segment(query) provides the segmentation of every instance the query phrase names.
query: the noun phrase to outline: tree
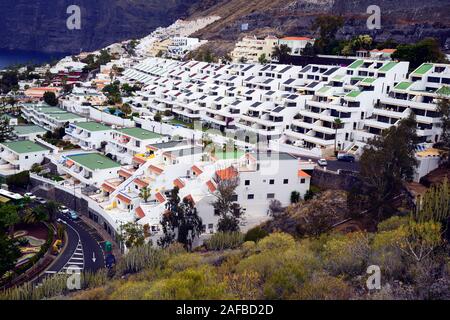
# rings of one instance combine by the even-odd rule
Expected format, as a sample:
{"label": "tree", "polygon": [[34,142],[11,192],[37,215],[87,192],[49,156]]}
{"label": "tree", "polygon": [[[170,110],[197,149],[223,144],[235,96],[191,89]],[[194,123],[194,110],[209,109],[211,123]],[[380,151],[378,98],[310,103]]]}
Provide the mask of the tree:
{"label": "tree", "polygon": [[285,62],[286,60],[290,55],[291,51],[292,51],[290,47],[284,44],[277,46],[275,46],[272,53],[272,57],[276,60],[281,63]]}
{"label": "tree", "polygon": [[292,191],[291,193],[290,200],[291,204],[294,204],[299,202],[300,200],[300,193],[297,191]]}
{"label": "tree", "polygon": [[368,205],[369,211],[375,215],[374,219],[380,221],[388,212],[392,212],[392,201],[401,189],[403,182],[412,180],[417,165],[417,161],[415,157],[415,147],[418,141],[416,133],[416,128],[417,124],[412,113],[409,117],[401,120],[398,126],[393,126],[383,132],[382,135],[369,140],[360,158],[360,177],[364,184],[365,194],[370,195]]}
{"label": "tree", "polygon": [[145,243],[145,236],[143,227],[136,223],[130,222],[121,226],[119,230],[118,240],[122,242],[126,245],[126,247],[130,249],[131,248],[141,246]]}
{"label": "tree", "polygon": [[316,54],[315,50],[314,45],[308,42],[303,50],[302,49],[301,55],[306,56],[315,56]]}
{"label": "tree", "polygon": [[40,222],[47,221],[49,218],[49,214],[45,206],[46,205],[39,205],[34,208],[30,208],[25,210],[25,215],[23,219],[27,224],[35,224]]}
{"label": "tree", "polygon": [[147,187],[144,187],[140,189],[140,191],[139,196],[143,199],[146,204],[151,195],[151,189]]}
{"label": "tree", "polygon": [[217,230],[223,232],[232,232],[239,231],[239,225],[241,217],[243,213],[241,208],[239,204],[234,201],[235,195],[235,191],[239,183],[239,178],[232,178],[230,179],[220,179],[217,184],[217,189],[214,193],[216,200],[212,203],[214,210],[214,214],[219,217],[218,225]]}
{"label": "tree", "polygon": [[53,92],[47,92],[49,91],[45,92],[43,96],[45,103],[46,103],[51,106],[57,106],[58,104],[58,100],[55,93]]}
{"label": "tree", "polygon": [[410,69],[412,70],[416,68],[425,62],[445,62],[445,54],[441,50],[439,42],[434,38],[426,38],[414,44],[403,44],[398,46],[396,52],[393,53],[391,57],[394,59],[410,62]]}
{"label": "tree", "polygon": [[270,202],[269,206],[269,210],[272,216],[274,216],[274,217],[279,215],[283,212],[283,208],[281,203],[280,201],[276,199],[272,199]]}
{"label": "tree", "polygon": [[14,226],[20,222],[20,218],[18,214],[18,207],[14,205],[10,204],[6,204],[0,207],[0,225],[3,229],[8,227],[10,236],[14,235]]}
{"label": "tree", "polygon": [[9,125],[9,121],[7,117],[0,117],[0,143],[8,140],[11,139],[13,132],[13,128]]}
{"label": "tree", "polygon": [[162,117],[160,112],[157,112],[154,116],[153,120],[156,122],[160,122],[162,121]]}
{"label": "tree", "polygon": [[25,188],[29,185],[30,179],[29,175],[29,171],[23,171],[14,175],[9,176],[6,178],[6,182],[9,186],[14,187],[18,187]]}
{"label": "tree", "polygon": [[335,131],[334,151],[336,154],[337,150],[337,134],[338,130],[343,124],[342,120],[340,118],[336,118],[333,123],[333,124]]}
{"label": "tree", "polygon": [[53,222],[54,221],[56,216],[59,211],[59,205],[57,202],[50,200],[51,201],[47,201],[47,202],[44,206],[44,207],[47,212],[48,220],[49,222]]}
{"label": "tree", "polygon": [[132,110],[129,104],[127,103],[123,103],[125,104],[121,104],[123,105],[118,108],[126,115],[130,114],[132,111]]}
{"label": "tree", "polygon": [[333,44],[337,31],[344,26],[344,19],[342,16],[328,15],[321,15],[315,19],[311,27],[312,31],[319,32],[319,37],[315,43],[315,47],[319,53],[331,53]]}
{"label": "tree", "polygon": [[436,110],[441,116],[441,121],[439,125],[442,131],[440,141],[445,152],[443,157],[447,162],[448,165],[450,165],[450,99],[443,98],[438,101]]}
{"label": "tree", "polygon": [[158,241],[158,245],[165,248],[176,241],[184,245],[187,250],[191,250],[193,241],[197,237],[198,237],[202,230],[202,221],[198,214],[193,202],[187,198],[185,198],[180,202],[178,187],[174,187],[167,205],[167,209],[162,218],[161,223],[164,235]]}
{"label": "tree", "polygon": [[418,222],[424,222],[431,221],[438,222],[443,224],[447,224],[447,222],[450,217],[450,189],[448,179],[444,177],[444,181],[440,184],[430,187],[423,196],[419,196],[417,199],[416,209],[412,213],[414,220]]}
{"label": "tree", "polygon": [[17,260],[21,255],[20,249],[18,247],[15,243],[14,240],[9,238],[5,233],[0,230],[0,280],[6,272],[14,268]]}
{"label": "tree", "polygon": [[264,53],[260,55],[258,59],[258,62],[261,64],[266,64],[268,62],[267,59],[266,54]]}

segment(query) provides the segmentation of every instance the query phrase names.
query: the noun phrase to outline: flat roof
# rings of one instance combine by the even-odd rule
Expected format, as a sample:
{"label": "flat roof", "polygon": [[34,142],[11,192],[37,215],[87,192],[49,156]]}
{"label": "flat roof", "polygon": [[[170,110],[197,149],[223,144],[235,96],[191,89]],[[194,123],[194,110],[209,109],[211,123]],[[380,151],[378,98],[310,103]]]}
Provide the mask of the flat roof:
{"label": "flat roof", "polygon": [[158,134],[141,128],[133,127],[135,128],[126,128],[117,130],[117,131],[126,135],[128,135],[138,139],[143,140],[152,139],[161,137],[162,136]]}
{"label": "flat roof", "polygon": [[78,127],[84,129],[88,131],[94,132],[99,131],[106,131],[111,130],[111,127],[100,123],[94,122],[79,122],[75,124]]}
{"label": "flat roof", "polygon": [[30,153],[46,151],[50,150],[38,144],[28,140],[23,140],[25,141],[4,142],[0,144],[19,154]]}
{"label": "flat roof", "polygon": [[417,74],[422,75],[429,71],[433,66],[433,64],[429,63],[424,63],[412,72],[413,74]]}
{"label": "flat roof", "polygon": [[45,133],[47,130],[39,126],[35,125],[19,125],[13,127],[14,133],[19,136],[24,135],[34,134],[39,133]]}
{"label": "flat roof", "polygon": [[383,72],[391,70],[391,69],[399,63],[395,62],[391,61],[392,62],[389,62],[380,68],[379,71],[383,71]]}
{"label": "flat roof", "polygon": [[68,158],[78,164],[91,170],[101,170],[113,168],[120,167],[121,165],[107,157],[97,153],[87,153],[89,154],[84,154],[72,155],[68,156]]}

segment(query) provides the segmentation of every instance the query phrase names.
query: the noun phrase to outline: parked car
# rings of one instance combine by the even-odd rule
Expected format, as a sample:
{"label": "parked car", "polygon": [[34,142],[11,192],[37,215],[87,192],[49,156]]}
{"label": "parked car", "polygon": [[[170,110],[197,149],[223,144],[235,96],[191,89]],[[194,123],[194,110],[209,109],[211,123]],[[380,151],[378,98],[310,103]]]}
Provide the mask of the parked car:
{"label": "parked car", "polygon": [[319,166],[327,166],[327,160],[325,159],[319,159],[317,162]]}
{"label": "parked car", "polygon": [[341,153],[343,154],[338,154],[337,159],[338,161],[353,162],[355,161],[355,157],[353,155],[349,154]]}
{"label": "parked car", "polygon": [[66,206],[60,206],[59,209],[60,212],[64,214],[66,214],[70,211],[69,210]]}
{"label": "parked car", "polygon": [[38,197],[34,200],[37,202],[41,204],[45,204],[48,202],[46,200],[40,197]]}
{"label": "parked car", "polygon": [[34,194],[30,193],[26,193],[25,192],[24,197],[30,198],[28,199],[35,200],[36,198],[36,196]]}
{"label": "parked car", "polygon": [[77,220],[79,219],[78,215],[75,211],[71,210],[70,209],[69,214],[70,218],[73,220]]}

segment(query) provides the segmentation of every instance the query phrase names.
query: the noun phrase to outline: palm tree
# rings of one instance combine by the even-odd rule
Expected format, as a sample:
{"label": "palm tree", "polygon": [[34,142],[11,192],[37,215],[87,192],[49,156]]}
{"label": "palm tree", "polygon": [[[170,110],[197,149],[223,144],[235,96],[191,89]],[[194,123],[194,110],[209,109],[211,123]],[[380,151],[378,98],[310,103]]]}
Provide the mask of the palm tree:
{"label": "palm tree", "polygon": [[334,124],[335,134],[334,149],[335,155],[337,151],[337,133],[338,129],[342,126],[343,123],[341,119],[340,118],[336,118],[334,121],[333,126]]}
{"label": "palm tree", "polygon": [[141,188],[139,195],[144,201],[145,203],[149,200],[147,199],[150,198],[151,194],[151,189],[147,187],[142,187],[144,188]]}
{"label": "palm tree", "polygon": [[275,46],[272,53],[272,58],[276,59],[277,61],[281,63],[282,62],[290,55],[291,51],[292,51],[290,47],[284,44],[283,44],[279,46]]}

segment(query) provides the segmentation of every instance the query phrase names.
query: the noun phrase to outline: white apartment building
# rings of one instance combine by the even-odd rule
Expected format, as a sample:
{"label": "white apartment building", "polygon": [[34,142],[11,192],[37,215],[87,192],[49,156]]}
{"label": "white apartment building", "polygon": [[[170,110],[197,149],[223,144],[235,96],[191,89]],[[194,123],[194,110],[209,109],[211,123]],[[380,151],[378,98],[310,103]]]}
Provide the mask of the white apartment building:
{"label": "white apartment building", "polygon": [[68,139],[70,139],[72,144],[79,145],[82,149],[87,150],[94,150],[99,149],[110,140],[113,129],[109,126],[100,123],[94,122],[77,122],[69,125],[65,130]]}
{"label": "white apartment building", "polygon": [[437,64],[425,63],[420,66],[409,75],[409,78],[399,82],[392,88],[388,95],[380,97],[377,101],[371,118],[366,120],[364,129],[368,134],[368,138],[372,135],[379,135],[384,130],[397,123],[402,119],[407,118],[411,112],[414,114],[417,122],[417,133],[422,143],[434,143],[439,141],[441,133],[441,128],[439,127],[441,115],[437,111],[437,104],[440,98],[448,98],[450,95],[450,66],[445,64]]}
{"label": "white apartment building", "polygon": [[112,131],[111,138],[108,142],[105,149],[105,154],[111,154],[113,158],[122,164],[131,164],[134,156],[141,154],[145,154],[147,145],[154,143],[158,143],[169,140],[168,138],[153,132],[139,128],[124,128],[122,129],[116,129]]}
{"label": "white apartment building", "polygon": [[263,55],[265,55],[266,59],[270,61],[272,57],[273,50],[278,43],[278,38],[271,36],[269,36],[263,39],[259,39],[256,37],[244,37],[241,41],[237,42],[235,47],[233,51],[230,53],[234,63],[235,62],[258,63],[258,59]]}
{"label": "white apartment building", "polygon": [[107,157],[97,153],[81,153],[75,154],[63,154],[54,156],[57,166],[59,174],[63,175],[67,175],[66,179],[66,183],[74,185],[90,186],[100,187],[103,182],[108,179],[117,178],[121,165]]}
{"label": "white apartment building", "polygon": [[44,159],[44,157],[50,154],[50,150],[42,145],[28,140],[21,141],[5,142],[0,143],[0,175],[5,176],[12,175],[26,170],[30,170],[33,164],[40,164]]}
{"label": "white apartment building", "polygon": [[290,55],[295,56],[299,56],[301,55],[304,48],[309,44],[313,45],[315,41],[316,40],[308,37],[298,37],[292,36],[290,37],[286,37],[279,39],[278,44],[281,45],[279,46],[284,45],[288,46],[291,50]]}
{"label": "white apartment building", "polygon": [[41,104],[22,104],[21,109],[23,117],[34,124],[44,128],[49,131],[52,131],[58,128],[64,127],[68,123],[73,123],[86,121],[86,119],[78,115],[66,111],[57,107],[52,107],[47,105]]}

